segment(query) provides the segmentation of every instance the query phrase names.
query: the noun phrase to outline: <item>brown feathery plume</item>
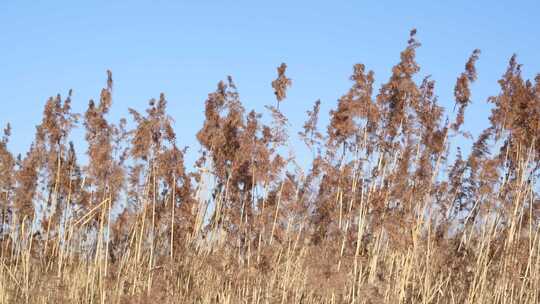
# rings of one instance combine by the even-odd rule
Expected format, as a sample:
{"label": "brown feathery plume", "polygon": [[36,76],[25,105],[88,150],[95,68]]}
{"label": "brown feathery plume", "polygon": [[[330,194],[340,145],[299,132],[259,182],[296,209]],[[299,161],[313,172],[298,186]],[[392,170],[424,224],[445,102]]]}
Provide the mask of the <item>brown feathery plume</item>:
{"label": "brown feathery plume", "polygon": [[75,213],[77,217],[83,215],[89,226],[83,231],[83,237],[91,237],[90,249],[98,256],[102,254],[107,257],[105,261],[105,271],[107,271],[108,259],[115,260],[115,253],[123,236],[117,235],[116,225],[112,220],[112,212],[119,207],[119,198],[125,185],[125,163],[127,156],[127,148],[123,145],[127,142],[126,119],[121,119],[118,124],[110,123],[106,117],[112,105],[113,84],[112,72],[108,70],[107,75],[106,87],[101,90],[99,104],[90,99],[84,116],[85,138],[88,145],[86,153],[88,157],[88,164],[84,169],[84,179],[80,186],[80,196]]}
{"label": "brown feathery plume", "polygon": [[476,80],[477,76],[475,64],[479,57],[480,53],[480,49],[475,49],[469,58],[465,66],[465,70],[458,78],[454,90],[454,94],[456,102],[456,106],[458,106],[458,113],[455,121],[452,125],[452,129],[457,132],[464,121],[464,117],[465,109],[471,101],[470,99],[471,95],[470,88],[470,84]]}
{"label": "brown feathery plume", "polygon": [[259,212],[258,217],[258,225],[255,229],[260,236],[266,231],[271,243],[280,227],[278,224],[284,222],[285,210],[285,203],[291,199],[291,197],[283,194],[287,191],[288,195],[292,186],[289,182],[294,179],[290,173],[286,179],[283,174],[287,166],[291,162],[292,157],[285,158],[280,154],[280,150],[285,147],[288,140],[288,134],[287,130],[288,122],[287,118],[276,108],[272,106],[265,106],[272,116],[272,121],[270,125],[263,125],[262,129],[262,133],[257,140],[259,144],[255,152],[255,162],[252,166],[257,167],[262,163],[265,172],[258,169],[253,172],[257,172],[255,183],[261,185],[263,189],[268,189],[268,196],[259,199],[258,208]]}
{"label": "brown feathery plume", "polygon": [[534,159],[540,158],[540,143],[537,138],[540,130],[540,102],[538,96],[538,81],[539,77],[536,78],[537,83],[534,87],[531,82],[523,80],[521,76],[521,66],[517,62],[515,55],[511,57],[507,70],[499,82],[501,89],[501,94],[495,97],[492,97],[488,100],[495,105],[490,120],[495,131],[496,140],[503,137],[504,141],[500,153],[508,156],[501,156],[507,159],[507,164],[513,172],[514,171],[520,159],[526,158],[527,149],[523,147],[532,147],[534,154]]}
{"label": "brown feathery plume", "polygon": [[273,81],[272,82],[272,88],[274,89],[274,93],[276,96],[277,103],[277,107],[279,110],[279,106],[280,102],[286,98],[286,92],[288,88],[292,85],[292,80],[285,75],[286,70],[288,66],[284,63],[282,63],[277,69],[278,77]]}
{"label": "brown feathery plume", "polygon": [[[223,226],[233,230],[238,228],[245,214],[249,218],[252,198],[254,171],[254,149],[259,149],[260,144],[255,136],[259,129],[259,115],[254,112],[249,113],[246,121],[244,121],[244,109],[240,102],[238,93],[232,78],[228,76],[227,83],[219,82],[217,91],[210,94],[206,101],[205,120],[203,128],[198,132],[197,137],[202,146],[208,153],[210,157],[210,164],[217,183],[213,196],[216,201],[220,203],[221,207],[214,211],[213,222],[227,224]],[[261,149],[259,156],[264,162],[260,164],[262,168],[267,167],[263,159],[269,155]],[[226,192],[227,198],[222,197]],[[223,217],[219,214],[223,213]]]}
{"label": "brown feathery plume", "polygon": [[[239,135],[244,126],[243,116],[244,110],[238,99],[238,94],[230,76],[227,82],[219,82],[217,90],[209,95],[205,103],[205,121],[203,127],[197,134],[197,138],[205,150],[209,152],[211,159],[213,172],[218,179],[220,184],[224,185],[231,172],[231,166],[239,146]],[[223,115],[225,111],[227,115]]]}
{"label": "brown feathery plume", "polygon": [[281,173],[287,162],[278,152],[288,139],[286,128],[288,122],[286,118],[277,108],[270,106],[265,107],[271,112],[272,122],[270,126],[262,125],[259,122],[261,115],[252,111],[244,118],[245,111],[241,104],[235,85],[229,76],[227,83],[219,82],[217,91],[209,95],[206,101],[205,120],[204,125],[197,135],[198,139],[210,160],[209,164],[216,179],[216,186],[213,191],[213,203],[217,204],[212,219],[213,226],[219,225],[227,230],[230,236],[237,240],[229,244],[244,244],[249,238],[249,230],[254,228],[254,205],[259,206],[259,227],[255,229],[254,233],[265,231],[270,234],[274,219],[279,212],[279,205],[273,208],[267,208],[269,203],[267,199],[260,200],[254,196],[255,187],[261,187],[270,191],[279,191],[279,182]]}
{"label": "brown feathery plume", "polygon": [[[521,66],[514,55],[510,59],[507,70],[499,81],[502,93],[487,100],[494,104],[490,118],[491,126],[485,130],[473,148],[473,152],[468,162],[471,172],[468,182],[476,188],[478,188],[476,196],[482,197],[486,202],[482,204],[475,203],[481,207],[475,209],[471,217],[475,219],[480,211],[489,210],[494,203],[503,211],[503,218],[509,219],[515,211],[514,206],[516,202],[521,200],[521,192],[524,188],[524,181],[530,181],[539,173],[540,145],[538,141],[538,134],[540,130],[540,103],[538,91],[538,83],[534,86],[531,81],[522,79]],[[496,144],[501,141],[499,152],[493,158],[481,157],[489,152],[485,138],[494,138]],[[494,189],[498,189],[499,193],[495,198],[492,194]],[[523,206],[528,206],[525,202],[519,203]],[[533,219],[529,214],[526,220]]]}
{"label": "brown feathery plume", "polygon": [[67,172],[66,177],[62,177],[62,188],[68,189],[69,193],[70,201],[66,201],[71,204],[72,204],[74,208],[80,207],[80,203],[88,200],[87,196],[88,194],[87,192],[82,190],[84,187],[84,180],[83,171],[78,162],[74,142],[69,142],[69,148],[66,159],[66,164]]}
{"label": "brown feathery plume", "polygon": [[[372,99],[372,90],[375,74],[371,71],[366,72],[364,64],[355,64],[353,74],[350,78],[354,83],[349,91],[339,99],[337,109],[330,112],[331,119],[328,128],[328,136],[326,146],[326,158],[317,157],[306,180],[313,180],[321,173],[321,179],[314,204],[314,213],[311,220],[314,231],[312,241],[317,244],[328,238],[334,239],[342,227],[342,217],[347,215],[353,208],[352,202],[355,191],[353,186],[356,173],[357,160],[362,149],[366,149],[366,154],[370,154],[373,149],[370,145],[359,140],[369,133],[370,141],[374,140],[377,130],[379,110]],[[346,156],[348,151],[354,152],[354,158],[351,162]],[[338,147],[342,148],[341,156],[336,159]],[[303,189],[310,188],[306,185],[302,185]],[[335,202],[338,196],[341,203]]]}
{"label": "brown feathery plume", "polygon": [[323,139],[323,135],[319,132],[317,126],[319,118],[319,114],[321,101],[317,100],[314,104],[312,110],[308,110],[307,113],[308,118],[303,126],[303,130],[298,133],[303,142],[305,143],[308,148],[313,149],[316,145],[320,145],[320,141]]}
{"label": "brown feathery plume", "polygon": [[489,162],[490,158],[490,148],[489,141],[493,134],[493,126],[484,130],[473,144],[471,152],[465,164],[459,157],[456,161],[449,177],[454,189],[457,189],[454,194],[453,204],[451,208],[452,213],[451,216],[455,217],[459,215],[463,223],[468,218],[472,217],[472,221],[468,221],[467,224],[472,224],[475,219],[475,205],[479,205],[479,198],[480,192],[478,191],[482,182],[482,170],[485,164]]}
{"label": "brown feathery plume", "polygon": [[[193,206],[194,202],[191,196],[191,183],[184,166],[184,150],[179,149],[176,145],[176,136],[172,126],[173,122],[172,118],[166,113],[167,101],[163,92],[158,101],[154,99],[150,100],[146,115],[142,115],[133,109],[128,109],[136,124],[136,128],[132,132],[130,155],[140,164],[134,167],[129,175],[135,178],[136,184],[142,177],[144,180],[143,187],[147,196],[140,197],[143,204],[152,204],[152,213],[146,214],[153,217],[154,226],[158,234],[164,223],[162,219],[167,218],[167,208],[172,202],[174,208],[178,209],[182,212],[176,212],[174,221],[178,221],[177,229],[183,228],[182,234],[177,235],[182,237],[192,234],[193,222]],[[141,173],[145,176],[140,177]]]}
{"label": "brown feathery plume", "polygon": [[32,223],[36,214],[36,211],[34,205],[34,198],[36,194],[38,183],[38,170],[40,162],[40,154],[33,143],[29,151],[23,159],[19,156],[17,163],[18,168],[15,174],[15,179],[16,183],[14,193],[14,206],[19,223],[22,223],[23,221]]}
{"label": "brown feathery plume", "polygon": [[354,72],[350,79],[355,83],[346,95],[342,96],[339,100],[337,109],[330,112],[331,120],[328,129],[328,136],[329,148],[333,150],[342,144],[344,151],[347,147],[353,150],[356,138],[360,131],[359,119],[364,119],[365,126],[370,129],[371,134],[375,132],[375,122],[377,121],[378,111],[376,106],[372,101],[372,88],[374,80],[374,75],[373,71],[365,72],[365,66],[357,63],[354,67]]}
{"label": "brown feathery plume", "polygon": [[15,163],[16,165],[15,159],[7,147],[11,133],[11,125],[8,123],[4,130],[3,136],[0,140],[0,238],[3,238],[4,232],[4,227],[8,222],[12,213],[12,209],[11,202],[13,194],[13,189],[15,185],[14,179]]}
{"label": "brown feathery plume", "polygon": [[[172,145],[160,153],[157,162],[157,174],[162,182],[161,205],[158,207],[162,208],[170,205],[175,209],[171,221],[174,224],[169,228],[174,230],[174,240],[178,242],[192,236],[195,231],[195,221],[196,209],[190,177],[187,172],[184,163],[184,158],[187,148],[179,149],[174,142]],[[158,214],[162,213],[165,211],[158,209]]]}
{"label": "brown feathery plume", "polygon": [[421,85],[416,84],[414,77],[421,69],[415,60],[416,50],[420,45],[416,38],[416,30],[412,30],[405,50],[401,52],[400,62],[393,67],[391,76],[388,82],[383,84],[376,99],[376,118],[375,128],[378,132],[368,132],[368,136],[364,135],[364,145],[376,147],[372,150],[377,158],[377,162],[369,161],[367,175],[371,177],[365,181],[372,185],[369,189],[371,195],[369,215],[373,225],[373,231],[386,231],[393,247],[404,249],[412,245],[412,238],[402,238],[404,231],[411,231],[419,220],[424,217],[425,208],[432,208],[438,205],[433,199],[441,195],[437,192],[446,186],[438,182],[441,178],[439,171],[446,159],[448,151],[447,137],[448,127],[441,120],[444,111],[438,103],[434,91],[434,82],[427,77],[423,80]]}
{"label": "brown feathery plume", "polygon": [[286,116],[277,108],[272,106],[264,106],[270,112],[272,117],[272,121],[270,126],[271,136],[271,141],[274,148],[276,148],[285,144],[289,138],[287,130],[288,120]]}
{"label": "brown feathery plume", "polygon": [[447,184],[448,182],[448,195],[446,196],[448,200],[446,204],[442,204],[442,212],[448,220],[452,220],[461,210],[464,205],[464,201],[466,198],[467,193],[464,191],[462,191],[462,187],[465,176],[464,175],[466,171],[467,167],[467,162],[463,160],[461,149],[458,146],[454,162],[449,168],[448,177]]}
{"label": "brown feathery plume", "polygon": [[[124,173],[123,162],[125,158],[124,151],[121,146],[123,141],[127,135],[124,128],[125,122],[123,119],[118,126],[108,122],[106,118],[112,104],[112,91],[113,81],[111,72],[107,71],[108,76],[107,83],[107,87],[101,90],[100,99],[98,105],[91,99],[84,115],[84,124],[86,131],[85,138],[88,144],[87,154],[89,159],[89,165],[85,168],[86,178],[85,186],[89,192],[90,200],[82,202],[83,210],[87,209],[108,199],[111,206],[115,203],[124,184]],[[97,211],[96,217],[100,214]]]}
{"label": "brown feathery plume", "polygon": [[420,93],[419,102],[415,109],[419,139],[417,151],[420,156],[416,164],[415,176],[418,186],[417,191],[417,195],[423,196],[419,192],[429,190],[431,184],[439,164],[446,159],[447,146],[446,139],[448,131],[447,126],[442,124],[443,108],[437,102],[437,98],[434,93],[435,82],[428,77],[425,77],[419,89]]}
{"label": "brown feathery plume", "polygon": [[433,153],[441,153],[444,149],[443,143],[446,132],[446,126],[443,126],[441,121],[443,116],[444,110],[438,103],[437,98],[434,93],[435,82],[428,77],[426,77],[423,81],[420,87],[420,101],[415,109],[419,126],[421,129],[421,139],[423,146],[427,147]]}
{"label": "brown feathery plume", "polygon": [[220,81],[215,92],[209,94],[205,104],[205,119],[203,127],[197,134],[197,138],[205,152],[204,157],[208,153],[209,161],[205,165],[210,168],[210,172],[214,175],[216,184],[212,192],[214,210],[211,221],[214,227],[225,227],[229,231],[237,228],[239,223],[242,204],[238,201],[239,194],[236,183],[231,183],[234,172],[235,161],[240,147],[240,136],[244,127],[243,115],[244,110],[238,99],[238,94],[231,77],[227,77],[227,82]]}
{"label": "brown feathery plume", "polygon": [[392,70],[392,74],[389,81],[383,85],[377,98],[378,106],[381,112],[381,117],[385,134],[392,140],[398,135],[401,130],[404,134],[409,131],[412,123],[409,119],[408,113],[410,108],[415,108],[417,103],[419,93],[417,87],[412,77],[421,69],[415,61],[416,49],[421,45],[416,39],[416,31],[414,28],[410,33],[407,48],[401,52],[401,60]]}
{"label": "brown feathery plume", "polygon": [[[72,91],[70,90],[66,99],[63,101],[60,95],[48,99],[45,105],[41,124],[36,127],[36,134],[35,145],[30,155],[37,154],[37,156],[31,156],[29,162],[36,166],[37,176],[37,183],[42,185],[41,190],[35,194],[38,201],[36,206],[44,211],[38,214],[42,220],[43,227],[46,231],[47,237],[57,225],[61,215],[65,210],[67,194],[69,190],[62,187],[62,178],[67,176],[66,158],[68,151],[68,145],[69,135],[71,131],[76,125],[78,121],[79,115],[71,111],[71,101]],[[24,174],[31,176],[30,171],[31,169],[27,167]],[[29,193],[33,193],[30,189]]]}

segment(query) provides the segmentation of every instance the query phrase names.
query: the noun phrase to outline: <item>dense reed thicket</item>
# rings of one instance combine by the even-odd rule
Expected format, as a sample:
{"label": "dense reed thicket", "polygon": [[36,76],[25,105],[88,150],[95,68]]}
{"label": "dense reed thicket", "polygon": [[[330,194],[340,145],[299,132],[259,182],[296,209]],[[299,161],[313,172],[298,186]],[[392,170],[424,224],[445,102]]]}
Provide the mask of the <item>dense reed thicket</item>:
{"label": "dense reed thicket", "polygon": [[[455,111],[447,112],[438,104],[434,81],[427,77],[418,83],[419,68],[414,55],[419,46],[414,29],[389,79],[374,93],[375,74],[362,64],[354,65],[350,89],[340,97],[325,130],[319,130],[320,101],[316,101],[298,135],[314,157],[309,168],[299,168],[295,158],[285,153],[290,142],[286,115],[279,109],[293,83],[287,76],[285,63],[277,68],[277,78],[269,84],[276,95],[276,105],[266,107],[272,121],[265,125],[261,114],[244,109],[232,77],[220,82],[204,103],[205,122],[196,136],[201,146],[200,156],[193,171],[184,165],[185,150],[177,139],[164,95],[150,101],[145,112],[129,109],[134,128],[125,119],[115,124],[108,119],[114,89],[111,71],[97,101],[91,100],[85,114],[72,113],[70,93],[65,99],[59,95],[47,101],[32,145],[26,155],[14,156],[7,147],[12,130],[8,124],[0,141],[0,303],[227,303],[540,303],[540,204],[538,176],[540,172],[540,75],[533,81],[523,79],[515,55],[499,82],[500,92],[487,100],[492,106],[490,125],[476,139],[463,129],[480,51],[474,49],[455,85]],[[84,127],[87,144],[87,165],[77,161],[77,145],[70,142],[70,133],[74,127]],[[450,144],[466,139],[474,142],[468,154]]]}

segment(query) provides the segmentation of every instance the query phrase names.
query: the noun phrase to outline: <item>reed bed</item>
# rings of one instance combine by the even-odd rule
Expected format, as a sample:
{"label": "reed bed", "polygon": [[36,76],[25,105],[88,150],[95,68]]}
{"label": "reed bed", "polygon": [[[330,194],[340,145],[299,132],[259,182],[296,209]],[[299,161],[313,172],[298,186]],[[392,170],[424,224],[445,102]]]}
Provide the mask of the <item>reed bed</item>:
{"label": "reed bed", "polygon": [[[113,99],[113,80],[111,71],[97,101],[91,100],[85,114],[72,113],[70,92],[67,97],[57,96],[48,99],[32,145],[26,155],[13,156],[8,147],[11,130],[8,124],[0,143],[0,303],[365,303],[540,303],[540,204],[538,179],[540,164],[540,75],[533,80],[524,80],[514,55],[499,82],[500,92],[487,100],[492,108],[489,127],[475,137],[463,129],[480,51],[475,49],[455,82],[455,111],[446,111],[438,103],[433,79],[422,78],[414,56],[420,44],[413,29],[390,78],[374,93],[375,74],[362,64],[354,64],[350,89],[339,98],[325,130],[319,128],[320,101],[316,101],[298,135],[313,158],[308,168],[301,168],[290,152],[290,124],[279,103],[287,102],[287,90],[295,89],[283,63],[277,69],[277,78],[268,82],[276,97],[276,105],[267,105],[265,114],[245,110],[232,77],[220,82],[204,103],[205,121],[196,136],[201,146],[200,157],[192,170],[184,165],[185,150],[173,130],[173,118],[168,115],[166,95],[150,100],[145,113],[129,109],[131,119],[112,122],[107,118]],[[69,141],[74,127],[83,127],[86,134],[88,163],[82,165],[77,159],[77,144]],[[470,141],[471,151],[462,151],[455,144]]]}

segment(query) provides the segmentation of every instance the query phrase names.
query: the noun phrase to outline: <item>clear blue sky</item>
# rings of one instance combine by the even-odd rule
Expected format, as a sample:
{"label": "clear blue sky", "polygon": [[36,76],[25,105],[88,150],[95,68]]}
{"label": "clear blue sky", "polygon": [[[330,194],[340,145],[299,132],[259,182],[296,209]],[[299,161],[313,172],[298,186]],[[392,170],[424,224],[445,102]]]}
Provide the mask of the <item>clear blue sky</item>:
{"label": "clear blue sky", "polygon": [[392,66],[399,60],[399,53],[405,47],[409,29],[416,27],[421,45],[417,58],[422,68],[420,75],[431,75],[437,82],[437,93],[443,105],[452,109],[454,83],[471,51],[479,47],[482,51],[478,66],[479,78],[473,88],[473,104],[466,113],[467,127],[476,133],[486,125],[489,108],[485,101],[488,96],[498,92],[497,81],[505,70],[509,57],[516,52],[527,77],[532,78],[540,69],[539,51],[540,47],[540,1],[287,1],[4,1],[0,2],[0,125],[11,122],[14,132],[10,148],[16,152],[25,152],[34,136],[34,126],[40,122],[43,104],[49,96],[74,90],[74,109],[83,112],[90,98],[97,98],[106,80],[106,69],[112,69],[115,82],[113,120],[126,115],[128,106],[143,111],[148,100],[163,91],[169,99],[169,112],[176,119],[175,127],[181,144],[191,146],[191,158],[199,147],[194,136],[202,124],[205,97],[225,75],[233,75],[246,108],[263,112],[265,104],[274,104],[274,98],[270,83],[275,76],[275,69],[282,61],[289,65],[288,75],[294,80],[287,99],[282,106],[283,113],[288,114],[295,134],[305,117],[304,113],[318,97],[322,100],[323,122],[339,96],[347,91],[353,64],[362,62],[375,71],[378,83],[387,80]]}

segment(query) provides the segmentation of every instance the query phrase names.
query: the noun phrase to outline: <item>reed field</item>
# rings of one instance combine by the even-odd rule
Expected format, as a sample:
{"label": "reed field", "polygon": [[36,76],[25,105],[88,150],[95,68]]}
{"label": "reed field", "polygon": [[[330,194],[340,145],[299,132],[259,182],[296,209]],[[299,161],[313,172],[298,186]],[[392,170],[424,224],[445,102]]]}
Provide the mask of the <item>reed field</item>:
{"label": "reed field", "polygon": [[[420,44],[413,29],[388,77],[375,87],[375,76],[367,63],[352,66],[349,91],[343,92],[330,113],[326,127],[319,120],[320,100],[307,111],[304,126],[291,126],[284,108],[288,90],[294,90],[294,81],[287,76],[287,64],[278,65],[274,80],[268,79],[267,88],[275,93],[275,103],[266,106],[263,114],[244,108],[232,77],[224,78],[200,105],[205,118],[196,137],[201,146],[186,150],[173,128],[173,118],[167,114],[167,95],[150,100],[145,111],[130,109],[127,119],[112,122],[109,116],[114,94],[113,73],[107,70],[99,97],[89,102],[85,113],[74,113],[70,94],[48,98],[34,135],[12,133],[7,121],[0,142],[0,303],[254,303],[363,303],[540,303],[540,74],[531,80],[523,79],[517,56],[510,57],[506,71],[501,71],[498,88],[484,104],[491,109],[488,128],[473,136],[463,122],[474,119],[467,112],[477,74],[475,64],[482,57],[479,50],[472,51],[454,85],[455,108],[445,109],[438,102],[435,81],[421,73],[415,57]],[[26,154],[16,156],[8,147],[11,136],[36,136]],[[308,166],[292,153],[294,141],[303,143]],[[73,139],[73,128],[83,129],[85,144]],[[186,153],[199,153],[194,167],[185,162]],[[472,148],[458,148],[464,142]]]}

